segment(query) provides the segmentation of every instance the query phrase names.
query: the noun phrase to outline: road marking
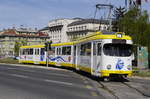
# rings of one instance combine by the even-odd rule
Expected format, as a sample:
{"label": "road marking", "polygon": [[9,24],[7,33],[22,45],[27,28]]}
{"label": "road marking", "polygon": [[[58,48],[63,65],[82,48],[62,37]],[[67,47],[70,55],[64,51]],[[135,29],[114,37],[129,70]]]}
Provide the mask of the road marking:
{"label": "road marking", "polygon": [[87,90],[88,89],[92,89],[93,87],[89,85],[86,85]]}
{"label": "road marking", "polygon": [[91,92],[92,96],[97,96],[99,95],[95,92]]}
{"label": "road marking", "polygon": [[15,74],[9,74],[12,76],[23,78],[30,78],[28,76]]}
{"label": "road marking", "polygon": [[45,79],[44,81],[54,83],[67,85],[73,86],[73,84],[71,83],[58,81]]}
{"label": "road marking", "polygon": [[16,69],[14,68],[8,67],[10,68],[6,68],[9,69]]}

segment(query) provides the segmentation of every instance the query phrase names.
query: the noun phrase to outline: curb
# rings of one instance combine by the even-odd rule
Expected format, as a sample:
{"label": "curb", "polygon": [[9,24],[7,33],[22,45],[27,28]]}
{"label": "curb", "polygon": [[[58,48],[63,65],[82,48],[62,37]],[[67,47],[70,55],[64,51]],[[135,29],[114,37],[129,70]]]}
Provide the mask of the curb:
{"label": "curb", "polygon": [[67,71],[67,70],[59,68],[51,67],[42,66],[38,65],[31,65],[17,64],[10,64],[4,63],[0,63],[1,65],[5,65],[14,66],[22,67],[35,68],[40,68],[38,69],[42,68],[40,69],[46,69],[51,70],[49,69],[53,70],[56,70]]}
{"label": "curb", "polygon": [[135,79],[133,78],[139,79],[150,80],[150,77],[143,77],[137,76],[133,76],[128,78],[132,78]]}

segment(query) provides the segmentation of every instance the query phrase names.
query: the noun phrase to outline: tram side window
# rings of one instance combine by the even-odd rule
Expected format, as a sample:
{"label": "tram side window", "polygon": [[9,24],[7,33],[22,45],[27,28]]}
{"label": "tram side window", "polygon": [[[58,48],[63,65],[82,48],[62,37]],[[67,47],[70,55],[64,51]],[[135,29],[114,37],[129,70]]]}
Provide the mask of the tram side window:
{"label": "tram side window", "polygon": [[75,45],[74,48],[74,56],[76,56],[76,50],[77,50]]}
{"label": "tram side window", "polygon": [[22,49],[22,55],[25,55],[25,49]]}
{"label": "tram side window", "polygon": [[35,49],[35,55],[39,55],[39,49]]}
{"label": "tram side window", "polygon": [[61,55],[61,48],[57,48],[57,55]]}
{"label": "tram side window", "polygon": [[55,55],[55,47],[52,47],[50,51],[49,50],[49,55]]}
{"label": "tram side window", "polygon": [[100,57],[101,53],[101,43],[98,43],[97,46],[97,55],[99,55]]}
{"label": "tram side window", "polygon": [[59,50],[59,55],[61,55],[61,48],[57,49]]}
{"label": "tram side window", "polygon": [[62,47],[62,55],[71,55],[71,47],[70,46],[68,47]]}
{"label": "tram side window", "polygon": [[29,50],[28,52],[28,50],[30,49],[25,49],[25,55],[28,55]]}
{"label": "tram side window", "polygon": [[85,56],[90,56],[91,54],[91,43],[85,43],[87,44],[82,44],[81,46],[81,50],[80,55]]}
{"label": "tram side window", "polygon": [[40,55],[44,55],[45,53],[45,49],[43,48],[41,48]]}
{"label": "tram side window", "polygon": [[96,43],[94,41],[93,46],[93,55],[96,55],[96,51],[97,53],[96,48]]}
{"label": "tram side window", "polygon": [[30,49],[29,50],[29,55],[33,55],[33,48],[32,48]]}
{"label": "tram side window", "polygon": [[57,55],[59,55],[59,48],[56,49],[57,53],[56,51]]}

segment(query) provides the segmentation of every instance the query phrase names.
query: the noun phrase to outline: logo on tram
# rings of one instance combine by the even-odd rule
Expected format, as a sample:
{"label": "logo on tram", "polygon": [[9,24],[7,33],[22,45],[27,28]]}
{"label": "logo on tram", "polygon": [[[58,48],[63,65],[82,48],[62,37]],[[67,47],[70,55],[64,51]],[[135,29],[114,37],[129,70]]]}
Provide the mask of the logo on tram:
{"label": "logo on tram", "polygon": [[124,64],[123,60],[119,59],[118,60],[116,65],[116,69],[121,70],[123,68]]}

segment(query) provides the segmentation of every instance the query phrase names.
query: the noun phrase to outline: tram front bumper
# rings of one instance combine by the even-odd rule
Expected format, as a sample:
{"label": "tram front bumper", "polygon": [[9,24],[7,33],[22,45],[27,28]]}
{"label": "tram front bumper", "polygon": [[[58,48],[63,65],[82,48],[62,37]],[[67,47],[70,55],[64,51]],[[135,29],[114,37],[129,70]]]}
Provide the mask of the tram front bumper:
{"label": "tram front bumper", "polygon": [[132,71],[130,69],[130,71],[116,70],[102,70],[100,71],[101,77],[109,77],[111,75],[125,75],[129,77],[133,76],[132,75]]}

